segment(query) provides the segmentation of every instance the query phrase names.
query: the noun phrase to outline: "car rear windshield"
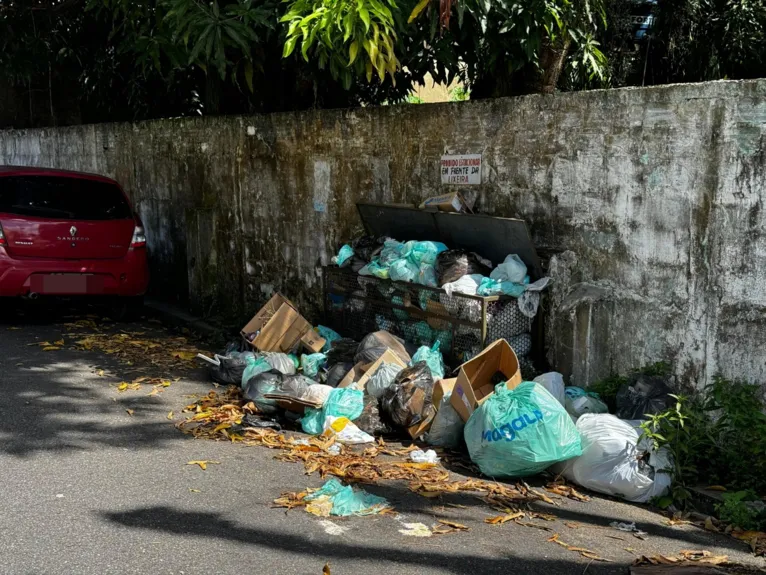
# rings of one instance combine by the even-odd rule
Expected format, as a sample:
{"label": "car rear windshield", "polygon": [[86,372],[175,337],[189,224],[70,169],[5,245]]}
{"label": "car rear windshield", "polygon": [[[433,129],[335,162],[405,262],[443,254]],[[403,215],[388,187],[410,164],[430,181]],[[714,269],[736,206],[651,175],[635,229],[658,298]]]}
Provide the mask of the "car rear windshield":
{"label": "car rear windshield", "polygon": [[132,218],[131,210],[122,192],[116,185],[105,182],[71,177],[37,176],[8,176],[0,178],[0,213],[6,213],[56,219],[89,220],[112,220]]}

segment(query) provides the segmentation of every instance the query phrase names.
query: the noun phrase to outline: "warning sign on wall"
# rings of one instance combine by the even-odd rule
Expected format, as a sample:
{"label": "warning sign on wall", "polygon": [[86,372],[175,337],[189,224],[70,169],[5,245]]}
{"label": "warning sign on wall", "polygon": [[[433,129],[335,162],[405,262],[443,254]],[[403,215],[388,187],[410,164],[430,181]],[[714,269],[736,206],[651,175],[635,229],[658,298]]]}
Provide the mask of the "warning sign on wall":
{"label": "warning sign on wall", "polygon": [[441,178],[442,184],[451,184],[474,185],[481,184],[482,154],[467,154],[465,155],[444,155],[441,159]]}

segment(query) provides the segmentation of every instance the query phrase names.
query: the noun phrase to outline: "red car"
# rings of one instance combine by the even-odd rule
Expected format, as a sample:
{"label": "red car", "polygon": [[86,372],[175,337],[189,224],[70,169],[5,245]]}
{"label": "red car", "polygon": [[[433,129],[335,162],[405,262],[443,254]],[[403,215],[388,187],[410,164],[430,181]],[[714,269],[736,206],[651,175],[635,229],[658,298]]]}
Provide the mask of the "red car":
{"label": "red car", "polygon": [[119,296],[132,305],[138,304],[147,289],[149,279],[145,233],[140,220],[133,211],[125,194],[116,181],[96,175],[49,169],[0,166],[0,297],[26,296],[34,298],[38,295],[70,296],[77,295]]}

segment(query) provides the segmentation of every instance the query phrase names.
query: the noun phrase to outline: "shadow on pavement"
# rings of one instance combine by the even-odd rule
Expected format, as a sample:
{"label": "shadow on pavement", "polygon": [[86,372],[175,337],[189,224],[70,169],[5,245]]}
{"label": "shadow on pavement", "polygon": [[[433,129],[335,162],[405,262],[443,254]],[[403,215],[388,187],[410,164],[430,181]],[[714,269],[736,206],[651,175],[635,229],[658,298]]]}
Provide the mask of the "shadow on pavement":
{"label": "shadow on pavement", "polygon": [[[496,575],[504,572],[562,574],[583,572],[584,564],[576,561],[550,560],[530,560],[513,553],[513,544],[509,541],[507,557],[489,557],[474,555],[434,552],[424,545],[421,550],[362,545],[341,541],[336,542],[317,541],[291,533],[269,531],[238,524],[227,519],[218,513],[180,510],[163,506],[141,508],[123,512],[106,512],[101,515],[111,522],[127,527],[158,531],[172,534],[220,539],[269,549],[285,553],[312,556],[322,561],[345,560],[361,560],[374,562],[383,573],[386,565],[416,565],[462,575],[467,573]],[[625,573],[625,565],[616,564],[593,564],[588,569],[588,573]],[[524,554],[524,549],[516,549],[517,553]]]}

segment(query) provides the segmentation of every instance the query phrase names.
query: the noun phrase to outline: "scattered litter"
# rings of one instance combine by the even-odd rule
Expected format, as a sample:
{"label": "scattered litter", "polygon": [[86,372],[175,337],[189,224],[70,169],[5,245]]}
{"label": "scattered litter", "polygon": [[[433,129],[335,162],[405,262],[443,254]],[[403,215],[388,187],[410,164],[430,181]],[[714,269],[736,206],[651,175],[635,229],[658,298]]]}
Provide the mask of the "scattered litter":
{"label": "scattered litter", "polygon": [[413,462],[420,463],[430,463],[435,464],[439,462],[440,460],[435,451],[430,449],[426,451],[420,450],[419,449],[410,453],[410,458]]}
{"label": "scattered litter", "polygon": [[334,445],[330,445],[327,449],[327,452],[331,454],[332,455],[339,455],[341,451],[341,447],[337,444],[332,444]]}
{"label": "scattered litter", "polygon": [[218,461],[202,460],[193,460],[195,461],[190,461],[185,465],[198,465],[202,470],[206,470],[208,464],[220,464],[220,462]]}
{"label": "scattered litter", "polygon": [[200,493],[201,491],[202,490],[191,488],[189,488],[189,491],[192,493]]}
{"label": "scattered litter", "polygon": [[276,507],[285,507],[289,510],[295,507],[304,506],[307,512],[321,517],[336,516],[361,516],[393,512],[391,506],[386,499],[368,493],[361,489],[356,490],[349,486],[344,486],[338,479],[332,478],[326,482],[322,488],[298,493],[285,493],[273,502]]}
{"label": "scattered litter", "polygon": [[645,539],[649,534],[637,528],[635,522],[627,523],[615,521],[610,523],[611,527],[620,531],[632,533],[635,536],[641,539]]}
{"label": "scattered litter", "polygon": [[402,535],[417,537],[431,537],[433,533],[427,526],[422,523],[406,523],[402,525],[406,528],[398,530]]}
{"label": "scattered litter", "polygon": [[359,444],[374,443],[374,437],[366,433],[360,429],[346,417],[334,417],[329,415],[325,418],[324,431],[321,437],[328,438],[334,438],[338,441],[345,444]]}

